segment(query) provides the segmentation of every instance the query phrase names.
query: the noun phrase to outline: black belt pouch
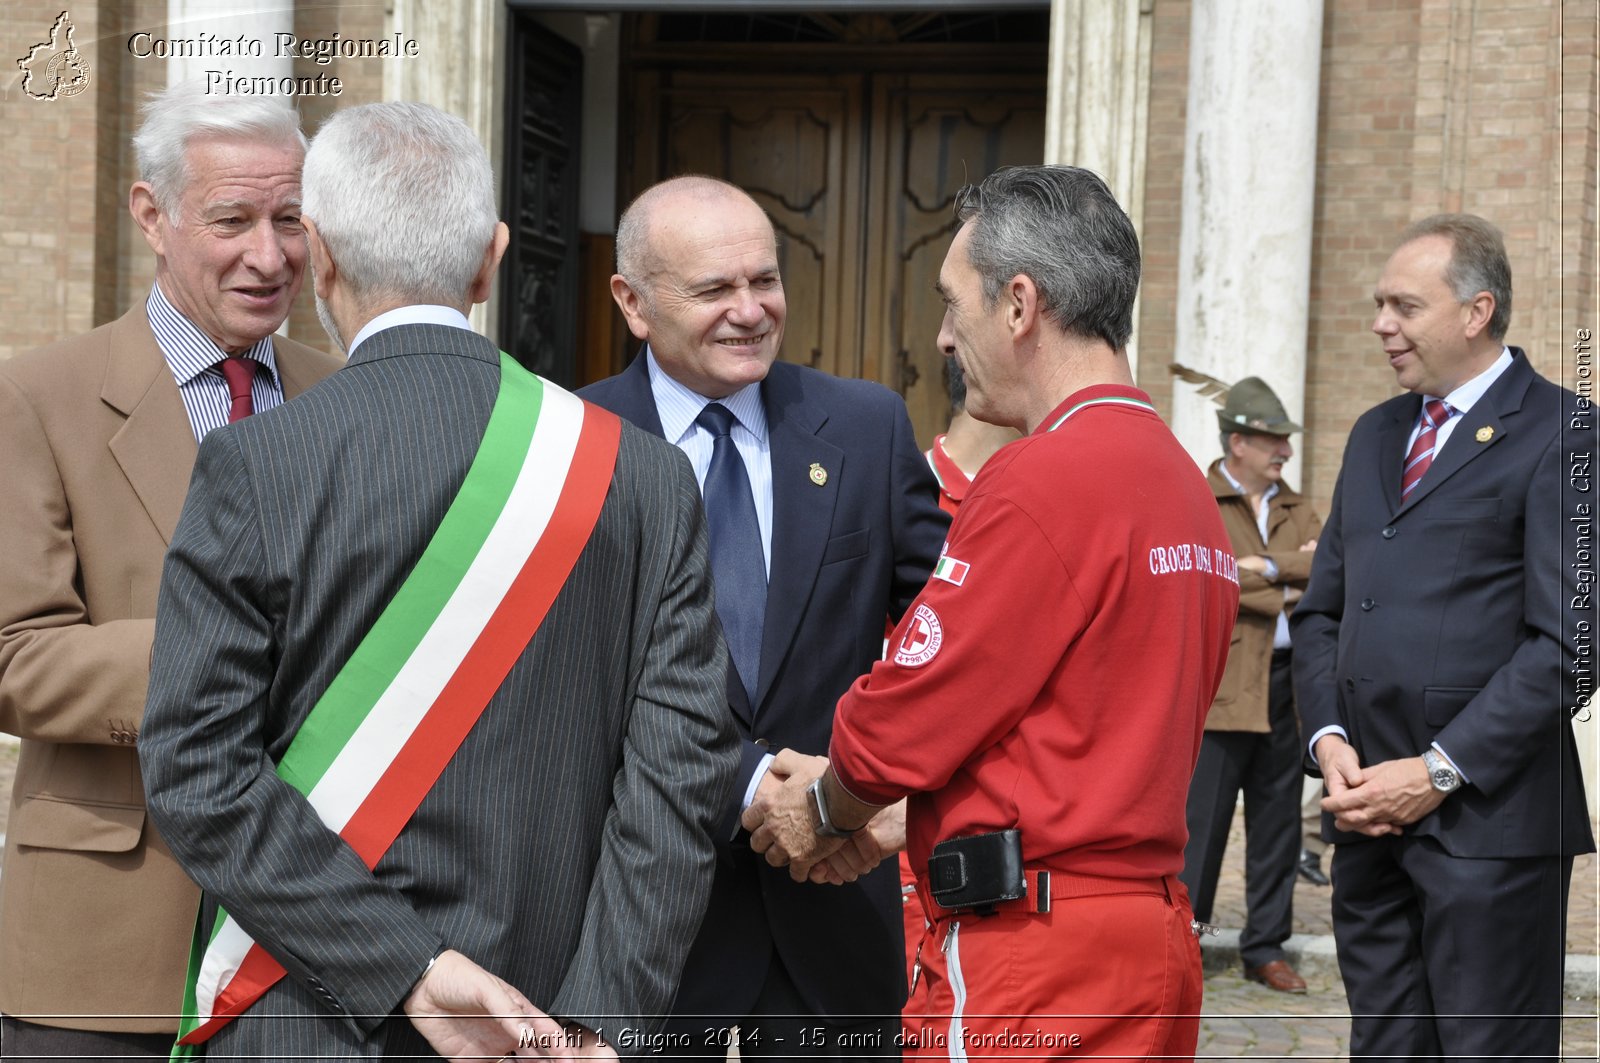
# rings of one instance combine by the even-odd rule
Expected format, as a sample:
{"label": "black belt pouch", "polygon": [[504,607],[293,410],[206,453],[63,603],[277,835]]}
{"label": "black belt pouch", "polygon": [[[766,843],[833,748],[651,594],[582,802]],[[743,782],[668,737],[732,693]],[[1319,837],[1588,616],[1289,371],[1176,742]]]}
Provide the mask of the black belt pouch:
{"label": "black belt pouch", "polygon": [[999,903],[1021,898],[1026,895],[1020,831],[1016,828],[946,840],[934,846],[928,864],[929,887],[933,899],[940,907],[948,909],[968,908],[991,911]]}

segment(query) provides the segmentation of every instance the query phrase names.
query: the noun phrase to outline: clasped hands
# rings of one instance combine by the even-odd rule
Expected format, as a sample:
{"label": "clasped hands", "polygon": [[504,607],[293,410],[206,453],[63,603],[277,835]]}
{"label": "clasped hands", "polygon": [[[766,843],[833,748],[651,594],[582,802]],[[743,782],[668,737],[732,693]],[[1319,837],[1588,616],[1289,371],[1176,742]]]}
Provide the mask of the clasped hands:
{"label": "clasped hands", "polygon": [[1338,829],[1376,837],[1402,834],[1404,827],[1418,821],[1438,807],[1446,795],[1433,788],[1426,765],[1420,756],[1386,761],[1363,768],[1354,747],[1337,734],[1327,734],[1317,741],[1315,752],[1329,794],[1320,802],[1323,810],[1333,814]]}
{"label": "clasped hands", "polygon": [[538,1008],[514,987],[453,949],[441,953],[404,1000],[403,1009],[409,1020],[438,1054],[448,1060],[535,1058],[571,1060],[597,1060],[613,1063],[618,1059],[617,1051],[592,1031],[574,1024],[563,1024]]}
{"label": "clasped hands", "polygon": [[784,749],[775,756],[742,818],[742,825],[751,832],[751,846],[774,867],[788,867],[792,880],[839,885],[853,881],[905,847],[905,801],[884,807],[848,838],[824,838],[815,833],[816,822],[807,788],[829,768],[828,759]]}

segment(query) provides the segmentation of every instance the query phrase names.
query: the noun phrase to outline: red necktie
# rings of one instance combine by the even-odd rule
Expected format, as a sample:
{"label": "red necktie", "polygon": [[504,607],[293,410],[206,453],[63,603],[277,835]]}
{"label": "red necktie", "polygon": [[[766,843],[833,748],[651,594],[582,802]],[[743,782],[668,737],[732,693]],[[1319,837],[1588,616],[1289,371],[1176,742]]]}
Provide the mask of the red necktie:
{"label": "red necktie", "polygon": [[1406,457],[1403,469],[1401,489],[1402,503],[1420,481],[1430,466],[1436,449],[1437,431],[1454,411],[1444,400],[1434,399],[1425,403],[1422,416],[1422,426]]}
{"label": "red necktie", "polygon": [[227,381],[231,401],[228,419],[228,423],[233,423],[253,413],[252,385],[258,363],[246,357],[229,357],[217,364]]}

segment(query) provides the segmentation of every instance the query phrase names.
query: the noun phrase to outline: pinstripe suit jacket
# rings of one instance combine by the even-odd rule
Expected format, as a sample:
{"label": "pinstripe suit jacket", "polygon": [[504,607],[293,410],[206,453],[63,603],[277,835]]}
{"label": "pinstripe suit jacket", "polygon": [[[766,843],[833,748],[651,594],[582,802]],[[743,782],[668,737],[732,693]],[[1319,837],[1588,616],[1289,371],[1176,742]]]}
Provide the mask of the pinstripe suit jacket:
{"label": "pinstripe suit jacket", "polygon": [[514,984],[546,1012],[610,1031],[666,1009],[710,886],[713,820],[730,789],[739,754],[725,708],[725,652],[715,630],[699,495],[688,462],[673,448],[625,425],[616,470],[594,533],[542,625],[443,774],[373,872],[271,771],[310,709],[415,564],[460,485],[480,441],[498,386],[497,352],[488,341],[461,329],[409,324],[380,332],[360,345],[348,365],[311,395],[207,437],[163,575],[149,703],[140,745],[150,807],[180,862],[205,890],[207,915],[219,901],[291,974],[211,1043],[217,1052],[367,1056],[427,1050],[396,1010],[432,955],[450,946]]}

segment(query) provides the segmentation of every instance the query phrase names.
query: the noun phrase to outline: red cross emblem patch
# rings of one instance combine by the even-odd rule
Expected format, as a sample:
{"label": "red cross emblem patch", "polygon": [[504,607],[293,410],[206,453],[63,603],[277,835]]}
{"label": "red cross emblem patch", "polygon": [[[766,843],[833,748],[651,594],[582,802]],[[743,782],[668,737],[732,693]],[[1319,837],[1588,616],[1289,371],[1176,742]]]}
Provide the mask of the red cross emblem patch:
{"label": "red cross emblem patch", "polygon": [[894,663],[906,667],[920,667],[932,660],[942,645],[942,625],[935,611],[926,604],[919,604],[905,626],[905,632],[900,641],[893,656]]}

